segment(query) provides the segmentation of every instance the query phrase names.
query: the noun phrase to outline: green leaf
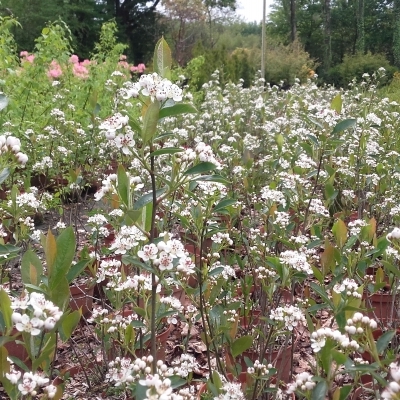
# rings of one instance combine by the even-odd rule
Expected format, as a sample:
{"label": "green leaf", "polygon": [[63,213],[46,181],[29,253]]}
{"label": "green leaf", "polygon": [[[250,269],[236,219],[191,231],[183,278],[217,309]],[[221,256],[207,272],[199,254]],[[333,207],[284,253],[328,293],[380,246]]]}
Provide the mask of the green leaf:
{"label": "green leaf", "polygon": [[320,287],[320,286],[313,282],[311,282],[310,285],[311,289],[321,297],[326,303],[332,307],[333,304],[332,303],[328,295],[325,291],[325,290]]}
{"label": "green leaf", "polygon": [[355,126],[357,121],[356,119],[347,119],[338,123],[333,129],[332,133],[338,133]]}
{"label": "green leaf", "polygon": [[344,221],[340,219],[338,219],[334,224],[332,228],[332,232],[336,240],[336,244],[341,248],[343,247],[347,239],[347,229],[346,225]]}
{"label": "green leaf", "polygon": [[184,176],[200,174],[211,171],[215,170],[217,167],[216,165],[210,162],[202,162],[190,168],[183,173]]}
{"label": "green leaf", "polygon": [[342,109],[342,100],[341,95],[339,92],[334,98],[331,103],[331,109],[335,110],[338,114],[340,114]]}
{"label": "green leaf", "polygon": [[163,78],[170,79],[170,72],[172,64],[172,60],[171,51],[163,36],[157,43],[155,47],[153,62],[153,68],[155,72],[159,74]]}
{"label": "green leaf", "polygon": [[4,182],[9,176],[10,175],[10,171],[7,167],[3,169],[0,174],[0,184]]}
{"label": "green leaf", "polygon": [[376,343],[377,350],[379,354],[383,352],[387,347],[393,338],[395,334],[395,331],[387,331],[381,336],[379,338]]}
{"label": "green leaf", "polygon": [[248,336],[243,336],[237,339],[232,343],[231,350],[232,357],[236,358],[237,356],[241,354],[252,346],[254,338],[250,335],[246,335]]}
{"label": "green leaf", "polygon": [[212,373],[212,376],[214,384],[219,394],[221,392],[223,386],[221,378],[218,372],[219,371],[214,370]]}
{"label": "green leaf", "polygon": [[224,209],[229,206],[234,204],[238,201],[235,199],[227,198],[229,199],[224,199],[219,202],[213,209],[213,212],[217,212]]}
{"label": "green leaf", "polygon": [[146,110],[143,118],[143,122],[142,139],[145,144],[151,140],[152,140],[157,130],[157,125],[159,118],[159,101],[155,101],[150,103]]}
{"label": "green leaf", "polygon": [[90,261],[91,260],[81,260],[71,267],[68,272],[66,277],[69,284],[71,284],[73,280],[81,274],[85,269]]}
{"label": "green leaf", "polygon": [[174,106],[166,107],[162,108],[159,113],[159,119],[161,119],[167,117],[173,116],[190,113],[197,113],[198,111],[195,107],[189,104],[179,103],[177,104],[172,105]]}
{"label": "green leaf", "polygon": [[130,199],[129,200],[130,192],[130,184],[129,179],[125,170],[123,166],[119,164],[117,172],[117,181],[118,185],[117,186],[118,194],[120,198],[126,207],[129,207]]}
{"label": "green leaf", "polygon": [[181,148],[175,148],[171,147],[169,148],[163,148],[155,151],[150,154],[150,156],[157,156],[167,154],[173,154],[177,153],[182,152],[185,150]]}
{"label": "green leaf", "polygon": [[310,122],[311,122],[321,129],[325,129],[324,128],[321,122],[313,118],[309,117],[308,118]]}
{"label": "green leaf", "polygon": [[313,390],[311,399],[314,400],[325,400],[328,387],[326,381],[320,381],[315,387]]}
{"label": "green leaf", "polygon": [[0,311],[2,315],[5,325],[6,329],[6,333],[7,333],[11,332],[13,324],[12,325],[12,320],[11,315],[12,317],[11,301],[6,291],[2,288],[0,288]]}
{"label": "green leaf", "polygon": [[340,395],[339,400],[346,400],[348,397],[353,387],[352,385],[345,385],[340,388]]}
{"label": "green leaf", "polygon": [[79,310],[75,310],[66,316],[62,321],[62,329],[60,329],[60,335],[63,342],[64,342],[68,341],[79,322],[81,318],[81,311]]}
{"label": "green leaf", "polygon": [[[153,200],[153,192],[150,192],[142,196],[135,202],[133,206],[134,210],[138,210],[140,209]],[[156,198],[160,197],[160,196],[166,192],[167,188],[168,187],[166,187],[156,190]]]}
{"label": "green leaf", "polygon": [[208,276],[210,277],[218,275],[222,273],[224,269],[224,267],[217,267],[213,269],[209,272]]}
{"label": "green leaf", "polygon": [[52,273],[49,277],[49,288],[57,285],[59,279],[65,278],[72,264],[75,254],[76,244],[75,235],[72,226],[69,226],[60,234],[56,240],[56,256],[54,262],[54,267]]}
{"label": "green leaf", "polygon": [[7,107],[8,103],[9,103],[9,99],[4,94],[0,94],[0,111]]}
{"label": "green leaf", "polygon": [[30,249],[28,249],[22,258],[21,265],[21,274],[22,280],[24,284],[31,284],[39,286],[41,279],[40,277],[43,273],[43,267],[41,262],[35,252]]}

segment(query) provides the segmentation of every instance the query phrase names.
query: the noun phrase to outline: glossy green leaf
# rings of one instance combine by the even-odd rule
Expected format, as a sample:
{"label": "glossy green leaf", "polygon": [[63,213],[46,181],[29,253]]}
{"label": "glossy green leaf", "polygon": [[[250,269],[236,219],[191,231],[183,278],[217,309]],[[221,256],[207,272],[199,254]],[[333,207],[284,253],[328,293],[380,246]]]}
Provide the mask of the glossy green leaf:
{"label": "glossy green leaf", "polygon": [[5,325],[6,329],[6,333],[9,334],[11,331],[13,326],[11,317],[13,311],[11,307],[11,301],[6,291],[2,288],[0,288],[0,311],[2,315]]}
{"label": "glossy green leaf", "polygon": [[7,167],[3,169],[0,174],[0,184],[4,182],[9,176],[10,175],[10,171]]}
{"label": "glossy green leaf", "polygon": [[383,335],[379,337],[379,338],[376,343],[377,350],[379,354],[386,350],[386,349],[393,338],[395,334],[395,331],[388,331],[384,333],[383,334]]}
{"label": "glossy green leaf", "polygon": [[69,226],[60,234],[56,240],[56,256],[54,262],[54,267],[52,273],[49,277],[49,286],[51,287],[57,284],[59,279],[65,278],[72,264],[75,255],[76,245],[76,241],[74,231],[72,226]]}
{"label": "glossy green leaf", "polygon": [[81,260],[78,262],[70,268],[67,274],[67,280],[70,285],[76,277],[77,278],[83,271],[84,271],[91,260]]}
{"label": "glossy green leaf", "polygon": [[172,106],[162,108],[159,113],[159,117],[160,119],[173,116],[191,113],[197,113],[198,111],[195,107],[190,104],[181,103],[177,103]]}
{"label": "glossy green leaf", "polygon": [[[133,206],[134,210],[139,210],[147,204],[153,200],[153,192],[149,192],[142,196],[135,202]],[[156,198],[160,197],[162,195],[166,192],[167,188],[165,187],[157,190],[156,191]]]}
{"label": "glossy green leaf", "polygon": [[171,51],[163,36],[157,43],[155,47],[154,55],[153,60],[153,67],[154,71],[164,78],[170,79],[170,73],[172,64],[172,60]]}
{"label": "glossy green leaf", "polygon": [[331,109],[335,110],[338,114],[340,114],[342,109],[342,98],[340,93],[333,98],[333,99],[331,103]]}
{"label": "glossy green leaf", "polygon": [[243,336],[237,339],[232,343],[231,348],[231,353],[234,358],[241,354],[252,346],[254,338],[253,336],[249,335],[245,336]]}
{"label": "glossy green leaf", "polygon": [[332,232],[335,238],[336,242],[337,245],[341,248],[343,247],[347,239],[347,235],[348,233],[346,225],[344,221],[340,219],[338,219],[334,224],[332,228]]}
{"label": "glossy green leaf", "polygon": [[357,120],[355,119],[347,119],[338,123],[333,129],[332,133],[338,133],[343,131],[347,129],[355,127]]}
{"label": "glossy green leaf", "polygon": [[219,202],[213,209],[213,212],[217,212],[226,208],[227,207],[232,205],[236,203],[238,201],[235,199],[227,198],[229,199],[224,199]]}
{"label": "glossy green leaf", "polygon": [[143,122],[142,139],[145,144],[149,142],[155,136],[157,129],[157,125],[159,118],[159,101],[155,101],[150,103],[146,110],[143,118]]}
{"label": "glossy green leaf", "polygon": [[120,198],[126,207],[129,207],[130,199],[129,200],[130,192],[130,182],[126,172],[123,166],[119,164],[117,172],[117,180],[118,184],[117,186],[118,194]]}
{"label": "glossy green leaf", "polygon": [[174,148],[170,147],[172,148],[163,148],[155,151],[150,154],[150,156],[156,156],[168,154],[174,154],[185,151],[181,148]]}
{"label": "glossy green leaf", "polygon": [[218,167],[216,165],[210,162],[202,162],[190,168],[183,173],[185,176],[201,174],[205,172],[209,172],[214,170]]}
{"label": "glossy green leaf", "polygon": [[31,284],[39,286],[40,282],[40,278],[43,273],[43,268],[42,263],[38,257],[35,252],[30,249],[28,249],[23,256],[21,262],[21,274],[22,280],[24,284]]}
{"label": "glossy green leaf", "polygon": [[353,386],[351,385],[345,385],[340,388],[340,395],[339,400],[344,400],[348,399],[348,397],[350,393],[353,388]]}
{"label": "glossy green leaf", "polygon": [[62,329],[60,329],[60,334],[61,338],[65,343],[71,337],[74,330],[79,323],[79,322],[81,318],[81,311],[79,310],[75,310],[66,316],[62,321]]}
{"label": "glossy green leaf", "polygon": [[313,390],[311,399],[314,400],[325,400],[328,388],[326,381],[321,381],[320,380]]}

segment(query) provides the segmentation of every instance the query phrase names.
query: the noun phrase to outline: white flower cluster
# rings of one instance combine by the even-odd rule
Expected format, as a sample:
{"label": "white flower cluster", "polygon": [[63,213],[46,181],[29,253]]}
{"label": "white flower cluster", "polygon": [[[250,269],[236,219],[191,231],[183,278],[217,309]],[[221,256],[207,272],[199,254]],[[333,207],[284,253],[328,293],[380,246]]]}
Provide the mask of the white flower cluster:
{"label": "white flower cluster", "polygon": [[37,396],[37,388],[45,386],[43,389],[46,393],[48,398],[52,398],[55,396],[57,389],[54,385],[50,384],[51,385],[46,386],[49,382],[48,378],[43,376],[43,374],[39,372],[35,373],[29,372],[25,372],[22,377],[21,371],[15,369],[13,364],[11,364],[10,372],[5,374],[6,378],[14,385],[18,385],[18,389],[22,396]]}
{"label": "white flower cluster", "polygon": [[184,378],[188,377],[190,373],[199,368],[199,365],[196,359],[193,355],[187,353],[183,353],[179,358],[172,361],[173,370],[173,374],[179,375],[183,378]]}
{"label": "white flower cluster", "polygon": [[305,322],[305,318],[303,312],[296,306],[290,305],[282,307],[278,307],[275,309],[271,310],[270,317],[271,320],[279,321],[284,323],[285,328],[291,331],[300,323]]}
{"label": "white flower cluster", "polygon": [[185,252],[184,246],[180,240],[174,239],[169,239],[169,235],[164,233],[159,236],[164,237],[164,240],[157,243],[157,245],[153,244],[145,245],[142,250],[138,251],[138,255],[143,261],[147,261],[151,260],[161,271],[172,270],[174,267],[174,259],[179,258],[176,268],[180,273],[189,274],[194,273],[194,266],[193,261],[189,258]]}
{"label": "white flower cluster", "polygon": [[[140,379],[142,375],[150,376],[151,370],[151,364],[153,360],[152,356],[138,358],[133,362],[128,358],[120,358],[118,357],[113,361],[108,364],[109,370],[106,376],[107,381],[111,382],[115,382],[115,386],[117,387],[122,385],[131,383]],[[168,368],[160,359],[157,363],[157,368],[158,376],[168,376]],[[139,384],[143,384],[141,380]]]}
{"label": "white flower cluster", "polygon": [[24,297],[11,299],[12,303],[11,308],[25,310],[29,308],[33,310],[33,315],[32,319],[28,314],[22,314],[18,312],[13,312],[12,319],[16,329],[21,332],[28,332],[34,336],[39,335],[42,327],[47,330],[52,330],[62,315],[62,311],[50,301],[46,300],[43,294],[34,292],[30,293],[24,293]]}
{"label": "white flower cluster", "polygon": [[249,367],[247,368],[247,372],[250,374],[255,374],[258,376],[266,375],[269,373],[269,369],[272,368],[272,364],[267,365],[267,366],[262,363],[258,360],[255,360],[253,364],[253,367]]}
{"label": "white flower cluster", "polygon": [[[107,288],[114,288],[115,291],[133,290],[137,292],[144,291],[148,292],[152,290],[152,284],[151,275],[140,275],[128,276],[125,281],[122,281],[120,272],[118,275],[114,275],[111,281],[107,283]],[[161,290],[161,285],[158,284],[156,290],[158,294]],[[158,283],[158,277],[156,277],[156,283]]]}
{"label": "white flower cluster", "polygon": [[[21,193],[16,196],[16,205],[21,208],[22,208],[27,206],[36,210],[40,208],[42,205],[40,201],[38,200],[33,192],[24,192],[26,193]],[[11,207],[12,205],[12,200],[8,200],[8,206]]]}
{"label": "white flower cluster", "polygon": [[399,365],[395,363],[391,363],[390,366],[390,373],[392,380],[382,393],[381,397],[383,398],[381,399],[397,399],[399,398],[400,390],[400,367]]}
{"label": "white flower cluster", "polygon": [[145,74],[140,77],[139,82],[132,83],[130,82],[126,82],[123,89],[121,90],[121,94],[124,99],[135,98],[141,94],[150,97],[152,101],[157,100],[161,102],[171,98],[173,101],[178,102],[182,100],[182,90],[178,86],[167,79],[163,78],[156,73],[151,74]]}
{"label": "white flower cluster", "polygon": [[23,166],[27,163],[28,159],[28,156],[20,151],[21,147],[21,143],[19,139],[15,137],[11,136],[0,135],[0,155],[4,154],[9,153],[13,154],[16,158],[17,162],[21,164]]}
{"label": "white flower cluster", "polygon": [[368,327],[372,329],[376,329],[377,327],[377,322],[367,316],[365,316],[361,313],[360,312],[356,312],[353,317],[353,318],[347,320],[347,325],[345,326],[345,330],[348,334],[352,335],[359,334],[363,334],[364,332],[365,327]]}
{"label": "white flower cluster", "polygon": [[214,164],[219,168],[222,167],[220,163],[216,158],[212,149],[211,146],[207,145],[203,142],[200,142],[196,145],[195,150],[198,155],[200,161],[205,162],[210,162]]}
{"label": "white flower cluster", "polygon": [[357,218],[356,220],[349,222],[348,226],[350,231],[350,235],[352,236],[356,236],[360,234],[362,226],[363,227],[368,226],[368,224],[366,221],[358,219]]}
{"label": "white flower cluster", "polygon": [[38,171],[44,171],[48,168],[52,168],[53,166],[53,161],[50,157],[46,156],[44,157],[43,157],[41,161],[35,163],[32,167],[33,170]]}
{"label": "white flower cluster", "polygon": [[214,397],[214,400],[245,400],[245,397],[242,390],[241,385],[240,383],[230,382],[223,382],[222,393],[220,393],[218,397]]}
{"label": "white flower cluster", "polygon": [[211,240],[215,243],[223,245],[229,245],[229,246],[233,245],[233,241],[234,240],[230,239],[229,233],[219,232],[215,233],[217,234],[212,235]]}
{"label": "white flower cluster", "polygon": [[96,278],[97,278],[96,282],[98,283],[102,282],[108,278],[112,278],[116,276],[120,276],[121,274],[120,269],[121,271],[121,261],[120,261],[116,259],[110,258],[111,259],[101,260],[96,272]]}
{"label": "white flower cluster", "polygon": [[272,277],[272,278],[276,276],[276,271],[274,271],[262,266],[255,268],[254,271],[254,272],[257,278],[260,279],[266,279],[270,277]]}
{"label": "white flower cluster", "polygon": [[354,279],[346,278],[345,278],[341,284],[336,284],[333,288],[334,291],[339,294],[343,293],[348,296],[350,297],[361,298],[362,294],[358,293],[357,291],[359,287],[358,286]]}
{"label": "white flower cluster", "polygon": [[298,374],[293,382],[289,385],[286,393],[289,394],[295,393],[296,390],[307,391],[307,390],[311,390],[315,387],[316,383],[312,380],[313,376],[309,373],[307,372],[303,372],[299,374]]}
{"label": "white flower cluster", "polygon": [[274,216],[274,222],[273,220],[274,225],[276,225],[284,229],[289,225],[290,221],[290,217],[289,213],[285,212],[283,212],[275,211]]}
{"label": "white flower cluster", "polygon": [[344,349],[358,350],[360,346],[355,340],[350,340],[346,335],[342,334],[338,331],[328,327],[324,327],[326,328],[321,328],[315,331],[311,335],[311,346],[314,352],[315,353],[319,352],[325,345],[328,338],[333,340],[337,342],[338,346]]}
{"label": "white flower cluster", "polygon": [[99,129],[103,132],[100,133],[105,134],[105,135],[107,139],[112,140],[116,137],[116,132],[121,129],[128,124],[129,120],[129,116],[124,116],[119,113],[117,113],[112,116],[108,118],[99,125]]}
{"label": "white flower cluster", "polygon": [[325,206],[320,199],[311,199],[309,210],[312,213],[326,217],[330,217],[329,211],[328,210]]}
{"label": "white flower cluster", "polygon": [[306,255],[304,253],[294,250],[286,250],[280,254],[280,258],[279,258],[281,263],[286,265],[299,271],[304,272],[309,275],[313,274],[310,263],[309,265]]}
{"label": "white flower cluster", "polygon": [[261,189],[261,198],[268,201],[273,203],[277,203],[285,207],[286,205],[286,200],[284,194],[280,191],[272,189],[269,188],[269,187],[265,187]]}
{"label": "white flower cluster", "polygon": [[116,234],[114,242],[111,245],[109,249],[117,254],[125,254],[134,247],[138,246],[140,242],[147,240],[146,236],[135,226],[122,226],[120,231]]}

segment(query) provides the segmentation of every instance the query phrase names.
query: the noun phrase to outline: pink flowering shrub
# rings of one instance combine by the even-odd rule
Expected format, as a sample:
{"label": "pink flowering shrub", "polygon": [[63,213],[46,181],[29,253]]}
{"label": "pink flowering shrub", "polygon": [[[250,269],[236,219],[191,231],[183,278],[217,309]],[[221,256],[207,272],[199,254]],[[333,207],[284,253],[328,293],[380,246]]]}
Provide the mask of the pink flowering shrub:
{"label": "pink flowering shrub", "polygon": [[131,72],[136,73],[142,73],[144,72],[146,68],[145,64],[141,63],[136,66],[133,66],[130,68]]}
{"label": "pink flowering shrub", "polygon": [[21,60],[22,62],[27,61],[25,62],[33,63],[34,59],[35,59],[35,55],[34,54],[30,54],[26,51],[21,51],[20,54]]}
{"label": "pink flowering shrub", "polygon": [[62,75],[62,71],[61,67],[58,63],[57,61],[53,60],[50,65],[50,67],[47,73],[47,76],[50,78],[57,78],[61,76]]}

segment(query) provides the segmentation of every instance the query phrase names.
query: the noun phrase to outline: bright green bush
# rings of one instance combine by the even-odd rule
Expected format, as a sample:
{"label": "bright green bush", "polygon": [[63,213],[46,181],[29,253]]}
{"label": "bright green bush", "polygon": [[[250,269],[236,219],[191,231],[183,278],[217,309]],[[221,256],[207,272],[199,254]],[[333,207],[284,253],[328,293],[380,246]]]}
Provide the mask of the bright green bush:
{"label": "bright green bush", "polygon": [[392,66],[390,64],[384,54],[373,54],[369,52],[365,54],[345,55],[342,63],[331,69],[328,76],[328,81],[336,86],[345,87],[355,78],[359,81],[362,79],[362,75],[366,73],[371,75],[381,67],[384,67],[387,72],[386,76],[391,77],[396,69]]}

